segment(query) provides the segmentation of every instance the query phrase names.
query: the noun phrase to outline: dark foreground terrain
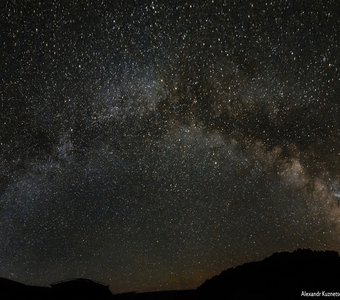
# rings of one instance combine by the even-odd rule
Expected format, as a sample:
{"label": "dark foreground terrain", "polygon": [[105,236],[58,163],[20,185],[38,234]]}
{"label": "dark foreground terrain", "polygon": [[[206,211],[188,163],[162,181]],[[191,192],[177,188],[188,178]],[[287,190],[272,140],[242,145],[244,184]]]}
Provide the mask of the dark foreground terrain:
{"label": "dark foreground terrain", "polygon": [[[340,258],[338,252],[328,251],[298,250],[292,253],[285,252],[276,253],[262,261],[249,263],[229,269],[210,279],[194,290],[171,291],[144,293],[130,293],[113,295],[107,286],[85,279],[79,279],[53,284],[49,287],[39,287],[26,285],[6,279],[0,279],[0,299],[102,299],[128,300],[159,299],[164,300],[179,299],[277,299],[340,299]],[[313,297],[302,296],[303,292],[310,293],[321,292]]]}

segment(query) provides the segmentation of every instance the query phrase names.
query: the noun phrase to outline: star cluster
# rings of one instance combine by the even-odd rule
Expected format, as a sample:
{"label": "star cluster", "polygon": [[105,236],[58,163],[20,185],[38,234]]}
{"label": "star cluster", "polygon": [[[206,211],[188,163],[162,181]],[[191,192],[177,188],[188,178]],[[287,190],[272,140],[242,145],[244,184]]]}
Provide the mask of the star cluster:
{"label": "star cluster", "polygon": [[340,250],[340,211],[338,203],[340,189],[339,14],[339,1],[136,1],[1,1],[0,56],[0,276],[34,284],[44,284],[68,278],[85,277],[109,284],[113,292],[189,288],[198,286],[207,277],[244,262],[262,258],[276,251],[291,250],[300,247]]}

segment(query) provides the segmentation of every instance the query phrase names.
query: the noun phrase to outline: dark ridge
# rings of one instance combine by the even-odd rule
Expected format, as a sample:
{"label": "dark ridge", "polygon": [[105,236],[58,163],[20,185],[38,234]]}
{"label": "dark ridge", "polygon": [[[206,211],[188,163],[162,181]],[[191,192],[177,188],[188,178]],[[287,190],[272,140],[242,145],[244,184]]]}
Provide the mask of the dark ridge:
{"label": "dark ridge", "polygon": [[141,300],[163,300],[184,299],[182,300],[189,299],[195,299],[196,291],[194,290],[176,290],[172,291],[162,291],[156,292],[134,293],[128,293],[115,295],[113,299],[124,300],[132,300],[136,299]]}
{"label": "dark ridge", "polygon": [[210,279],[197,288],[198,299],[253,299],[258,297],[262,299],[301,299],[302,292],[339,292],[340,298],[340,261],[339,254],[334,251],[314,251],[307,249],[299,249],[291,253],[285,252],[277,253],[259,262],[251,262],[222,272],[221,274]]}
{"label": "dark ridge", "polygon": [[77,278],[79,279],[74,279],[70,281],[64,281],[51,285],[53,294],[59,299],[92,299],[112,299],[112,295],[109,289],[109,286],[106,286],[94,281],[87,279],[81,278]]}
{"label": "dark ridge", "polygon": [[46,300],[77,299],[87,299],[142,300],[176,300],[245,299],[304,299],[303,293],[319,293],[313,297],[309,294],[308,299],[324,298],[323,292],[336,294],[327,294],[328,299],[340,298],[340,258],[338,253],[334,251],[316,251],[299,249],[291,253],[287,252],[276,253],[262,261],[249,263],[227,270],[205,282],[195,290],[167,291],[140,293],[127,293],[114,295],[110,292],[109,287],[87,279],[76,279],[53,284],[49,287],[42,287],[30,286],[7,279],[0,279],[0,299],[42,299]]}
{"label": "dark ridge", "polygon": [[31,299],[29,300],[38,299],[56,299],[50,296],[53,294],[51,292],[51,288],[47,287],[42,287],[26,285],[18,282],[13,281],[8,279],[0,278],[0,299],[8,300],[23,299]]}

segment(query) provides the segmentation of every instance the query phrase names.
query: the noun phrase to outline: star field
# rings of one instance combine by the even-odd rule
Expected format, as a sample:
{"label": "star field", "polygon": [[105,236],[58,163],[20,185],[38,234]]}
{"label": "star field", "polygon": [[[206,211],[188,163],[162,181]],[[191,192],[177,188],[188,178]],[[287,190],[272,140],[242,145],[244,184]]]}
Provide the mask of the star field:
{"label": "star field", "polygon": [[55,281],[77,277],[85,277],[108,284],[113,292],[177,289],[196,287],[207,278],[225,269],[247,261],[258,260],[277,251],[305,248],[340,250],[340,209],[338,204],[340,191],[339,13],[340,9],[338,1],[167,1],[0,1],[0,12],[0,276],[32,284],[48,284]]}

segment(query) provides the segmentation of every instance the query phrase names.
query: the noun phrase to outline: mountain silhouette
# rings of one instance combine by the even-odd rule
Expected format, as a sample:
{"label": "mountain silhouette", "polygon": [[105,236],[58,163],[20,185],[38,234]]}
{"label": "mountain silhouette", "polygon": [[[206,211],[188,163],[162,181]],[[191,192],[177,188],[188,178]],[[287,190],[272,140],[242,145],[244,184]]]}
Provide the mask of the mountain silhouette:
{"label": "mountain silhouette", "polygon": [[330,292],[340,292],[340,262],[339,253],[332,251],[316,251],[299,249],[292,253],[284,252],[276,253],[260,262],[251,262],[225,271],[202,284],[197,290],[198,299],[286,299],[303,299],[302,292],[308,293],[321,291]]}
{"label": "mountain silhouette", "polygon": [[60,282],[56,284],[52,284],[52,290],[57,299],[104,299],[112,299],[112,295],[109,289],[109,287],[96,282],[92,281],[88,279],[75,279],[71,281]]}
{"label": "mountain silhouette", "polygon": [[76,279],[53,284],[49,287],[30,286],[7,279],[0,279],[0,299],[42,299],[46,300],[75,299],[86,299],[141,300],[175,300],[245,299],[302,299],[311,293],[320,293],[308,298],[326,297],[330,299],[340,296],[340,258],[338,253],[333,251],[316,251],[299,249],[291,253],[286,252],[276,253],[262,261],[247,263],[237,267],[229,269],[206,281],[196,289],[192,290],[134,293],[112,294],[107,286],[87,279]]}
{"label": "mountain silhouette", "polygon": [[43,287],[31,286],[16,282],[8,279],[0,278],[0,298],[5,300],[10,299],[10,300],[23,299],[31,299],[29,300],[38,299],[54,299],[51,292],[51,288]]}

